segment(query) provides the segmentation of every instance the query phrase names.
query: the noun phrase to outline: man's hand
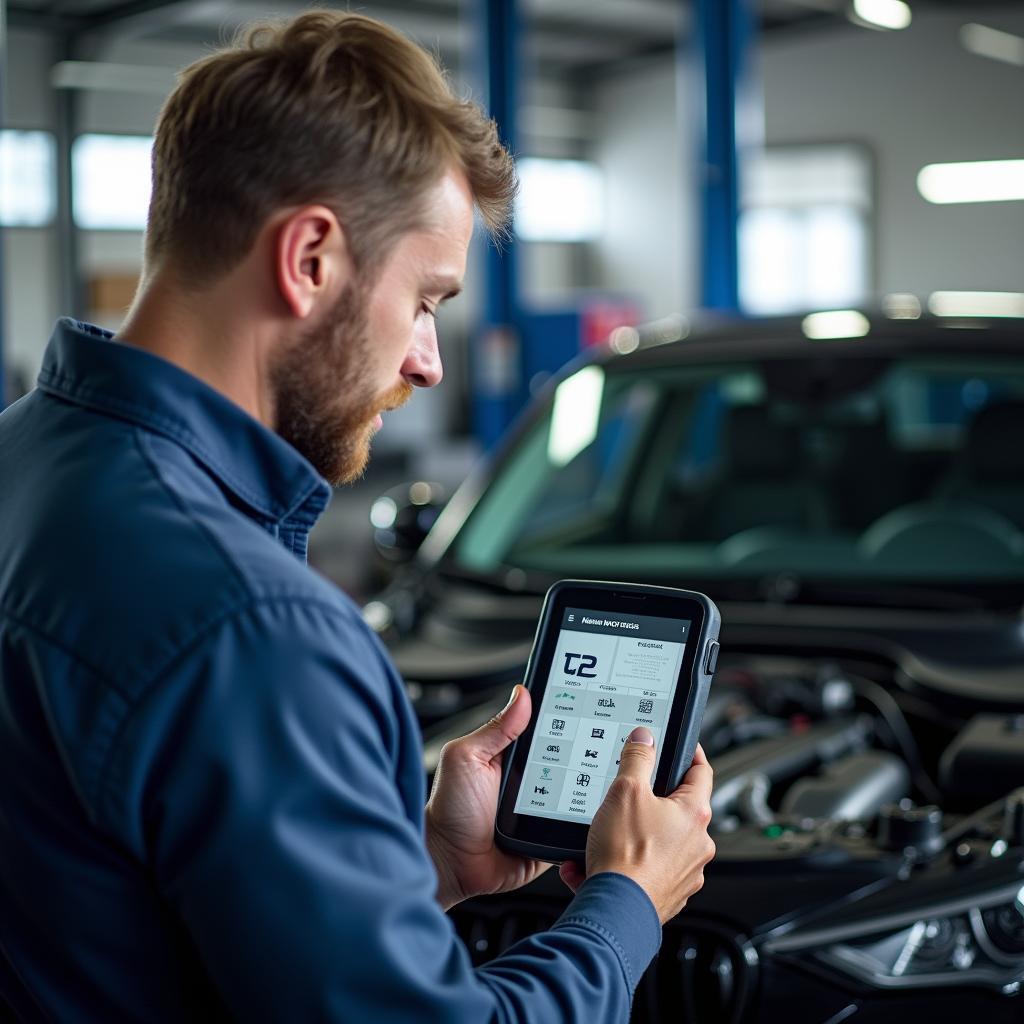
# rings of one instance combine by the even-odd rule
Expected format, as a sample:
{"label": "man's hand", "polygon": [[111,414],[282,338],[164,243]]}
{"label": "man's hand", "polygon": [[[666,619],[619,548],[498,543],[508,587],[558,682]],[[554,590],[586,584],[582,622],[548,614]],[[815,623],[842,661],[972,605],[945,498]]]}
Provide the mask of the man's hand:
{"label": "man's hand", "polygon": [[502,754],[528,725],[531,708],[530,693],[517,683],[508,705],[486,724],[468,735],[447,743],[442,750],[426,812],[426,842],[437,871],[439,881],[438,900],[445,909],[471,896],[512,890],[527,884],[552,865],[503,852],[494,845],[494,824],[501,777]]}
{"label": "man's hand", "polygon": [[703,869],[714,856],[715,846],[707,831],[711,818],[712,770],[701,747],[697,747],[693,763],[680,786],[665,798],[655,797],[650,782],[656,761],[652,734],[642,727],[634,729],[623,748],[619,770],[591,824],[586,851],[586,874],[572,861],[561,866],[560,877],[575,891],[588,875],[615,870],[635,880],[649,895],[663,923],[672,918],[703,885]]}

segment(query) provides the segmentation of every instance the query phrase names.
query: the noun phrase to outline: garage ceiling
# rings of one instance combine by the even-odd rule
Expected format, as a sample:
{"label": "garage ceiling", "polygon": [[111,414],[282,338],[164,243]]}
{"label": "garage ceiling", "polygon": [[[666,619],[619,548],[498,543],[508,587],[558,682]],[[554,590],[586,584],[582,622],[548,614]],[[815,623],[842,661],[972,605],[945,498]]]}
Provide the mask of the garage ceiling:
{"label": "garage ceiling", "polygon": [[[688,0],[520,0],[526,23],[525,52],[527,59],[543,66],[544,74],[582,81],[611,70],[614,66],[672,50],[678,30],[687,28],[693,9]],[[11,27],[32,27],[67,36],[101,33],[159,41],[210,45],[230,36],[236,27],[273,12],[284,15],[304,9],[305,3],[264,4],[234,0],[15,0],[6,6]],[[471,56],[473,47],[472,4],[466,0],[354,0],[349,7],[385,18],[454,64]],[[831,26],[850,30],[846,16],[847,0],[756,0],[762,31],[775,34]],[[969,10],[972,5],[961,0],[910,0],[914,8]],[[1004,0],[1003,6],[1018,6],[1021,0]]]}

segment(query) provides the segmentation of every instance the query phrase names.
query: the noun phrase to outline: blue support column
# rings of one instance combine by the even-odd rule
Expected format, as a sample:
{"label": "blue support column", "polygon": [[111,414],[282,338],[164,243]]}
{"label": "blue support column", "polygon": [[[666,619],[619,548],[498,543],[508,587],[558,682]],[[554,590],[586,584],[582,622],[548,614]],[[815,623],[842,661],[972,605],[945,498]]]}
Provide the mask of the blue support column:
{"label": "blue support column", "polygon": [[701,238],[702,274],[701,299],[704,308],[728,312],[739,312],[738,224],[739,210],[739,148],[737,111],[747,92],[745,79],[749,72],[749,54],[753,41],[754,23],[749,0],[695,0],[696,20],[693,51],[698,61],[702,61],[705,92],[703,146],[702,150],[704,174],[701,184]]}
{"label": "blue support column", "polygon": [[[510,238],[500,249],[489,243],[485,244],[483,322],[474,334],[471,357],[474,424],[477,435],[486,449],[492,447],[509,423],[516,410],[521,386],[521,348],[516,249],[514,238]],[[516,133],[520,30],[517,0],[475,0],[478,49],[485,62],[480,75],[486,94],[487,109],[497,123],[502,141],[512,152],[516,153]]]}
{"label": "blue support column", "polygon": [[[59,258],[60,307],[61,315],[81,318],[86,315],[86,300],[79,255],[79,232],[73,216],[73,189],[72,146],[78,133],[79,111],[79,99],[77,90],[68,88],[55,88],[53,92],[54,102],[54,122],[57,164],[56,168],[57,202],[55,223]],[[56,42],[55,63],[78,59],[75,37],[65,33]]]}
{"label": "blue support column", "polygon": [[[5,291],[6,287],[5,264],[5,250],[6,240],[2,226],[0,226],[0,412],[7,405],[7,385],[5,371],[5,343],[6,314]],[[0,0],[0,126],[6,127],[7,120],[6,111],[6,75],[8,42],[7,37],[6,0]]]}

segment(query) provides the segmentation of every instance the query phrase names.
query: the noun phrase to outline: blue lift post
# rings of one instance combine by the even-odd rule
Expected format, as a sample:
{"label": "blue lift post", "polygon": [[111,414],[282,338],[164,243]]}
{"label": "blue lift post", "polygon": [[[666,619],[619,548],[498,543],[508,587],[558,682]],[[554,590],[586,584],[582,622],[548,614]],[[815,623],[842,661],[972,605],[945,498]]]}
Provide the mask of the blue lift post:
{"label": "blue lift post", "polygon": [[[513,236],[500,247],[485,242],[483,321],[473,336],[470,357],[475,432],[485,449],[492,448],[512,418],[521,383],[521,329],[518,299],[517,252]],[[479,49],[485,62],[480,76],[485,88],[487,109],[497,123],[502,142],[516,154],[516,135],[520,26],[517,0],[475,0]]]}
{"label": "blue lift post", "polygon": [[[0,225],[0,412],[6,407],[7,386],[5,372],[5,345],[6,307],[4,293],[6,287],[5,268],[5,249],[6,241],[3,227]],[[6,127],[6,85],[7,51],[8,46],[6,12],[6,0],[0,0],[0,126]]]}
{"label": "blue lift post", "polygon": [[749,72],[749,52],[753,42],[754,22],[749,0],[695,0],[696,23],[691,56],[702,62],[705,91],[703,137],[703,176],[701,184],[701,226],[700,230],[702,265],[701,301],[703,308],[733,313],[739,313],[738,221],[739,217],[739,150],[737,128],[737,109],[747,96],[746,81]]}

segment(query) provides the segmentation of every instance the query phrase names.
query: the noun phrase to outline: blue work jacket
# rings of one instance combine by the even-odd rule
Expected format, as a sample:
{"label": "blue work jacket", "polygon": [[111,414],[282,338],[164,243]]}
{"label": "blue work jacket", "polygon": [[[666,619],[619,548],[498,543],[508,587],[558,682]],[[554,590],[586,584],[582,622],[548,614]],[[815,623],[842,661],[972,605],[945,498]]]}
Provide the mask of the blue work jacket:
{"label": "blue work jacket", "polygon": [[179,368],[88,325],[65,319],[58,322],[35,390],[0,416],[0,1016],[72,1022],[245,1020],[297,1021],[603,1022],[625,1020],[634,986],[656,951],[662,933],[652,903],[635,882],[611,872],[589,879],[556,924],[476,970],[436,899],[436,874],[424,844],[425,784],[417,724],[395,668],[351,601],[305,565],[308,532],[328,502],[330,488],[293,448],[218,392]]}

